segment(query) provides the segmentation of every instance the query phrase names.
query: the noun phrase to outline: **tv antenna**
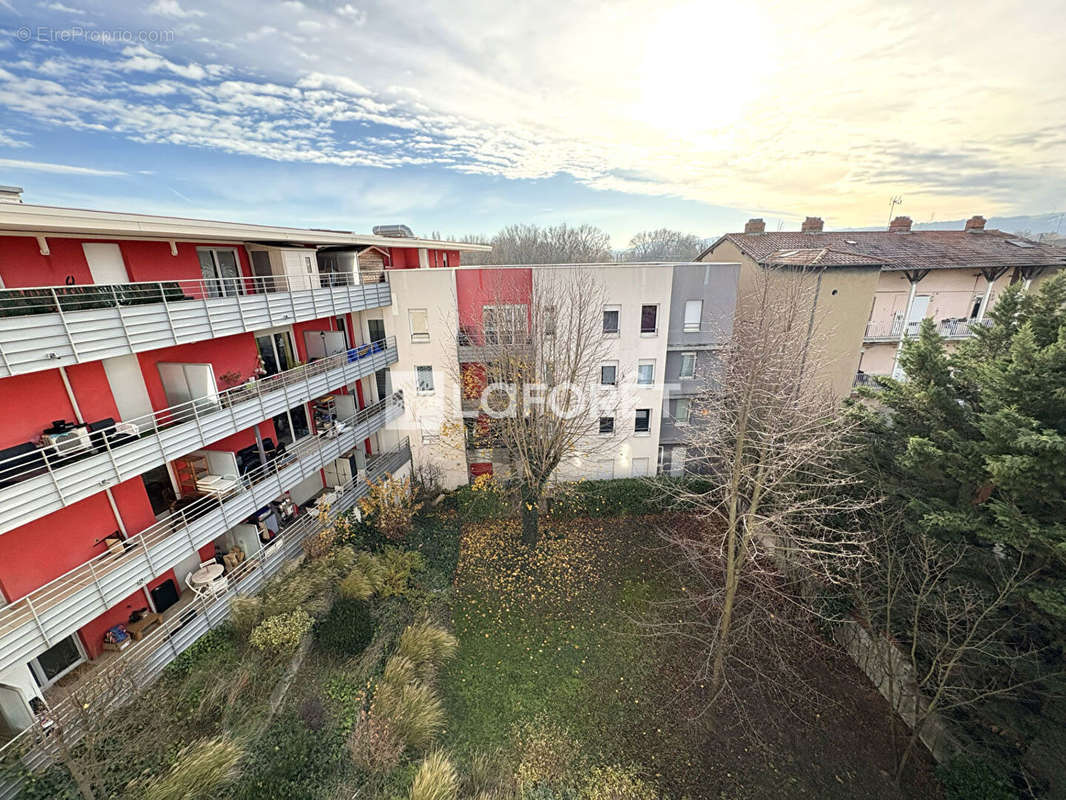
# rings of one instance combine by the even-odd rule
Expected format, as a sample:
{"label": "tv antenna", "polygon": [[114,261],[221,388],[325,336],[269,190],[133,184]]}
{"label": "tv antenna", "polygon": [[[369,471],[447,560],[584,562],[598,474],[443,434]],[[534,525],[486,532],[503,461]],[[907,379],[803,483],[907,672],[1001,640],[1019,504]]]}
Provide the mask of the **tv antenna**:
{"label": "tv antenna", "polygon": [[890,203],[890,211],[888,217],[888,222],[890,226],[893,218],[894,210],[897,205],[902,205],[903,201],[902,196],[892,196]]}

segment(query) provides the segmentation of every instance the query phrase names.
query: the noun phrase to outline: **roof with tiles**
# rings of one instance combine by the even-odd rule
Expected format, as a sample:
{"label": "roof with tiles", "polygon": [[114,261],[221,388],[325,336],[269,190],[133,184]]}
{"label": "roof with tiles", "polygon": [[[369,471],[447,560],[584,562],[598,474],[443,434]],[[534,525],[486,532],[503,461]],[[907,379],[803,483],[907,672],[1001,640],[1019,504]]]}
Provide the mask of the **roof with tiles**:
{"label": "roof with tiles", "polygon": [[[734,233],[724,235],[701,255],[701,259],[726,239],[760,264],[769,265],[796,263],[800,265],[851,266],[881,264],[884,270],[906,270],[1017,267],[1066,267],[1066,253],[1063,249],[1025,239],[997,230],[922,230],[918,231],[858,231]],[[802,261],[805,255],[784,256],[788,253],[803,254],[822,251],[826,254],[821,261]],[[781,258],[801,259],[789,261]]]}

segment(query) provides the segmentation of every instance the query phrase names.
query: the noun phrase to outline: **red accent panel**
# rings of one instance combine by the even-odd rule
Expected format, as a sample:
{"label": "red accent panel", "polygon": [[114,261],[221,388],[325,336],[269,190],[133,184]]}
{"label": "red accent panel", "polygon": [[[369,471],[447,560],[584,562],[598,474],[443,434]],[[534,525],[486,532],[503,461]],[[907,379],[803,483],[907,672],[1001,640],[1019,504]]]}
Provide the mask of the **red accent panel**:
{"label": "red accent panel", "polygon": [[156,519],[145,489],[143,480],[138,476],[111,487],[112,494],[126,528],[131,536],[155,524]]}
{"label": "red accent panel", "polygon": [[137,590],[122,601],[85,625],[78,632],[89,658],[94,660],[103,650],[103,636],[110,627],[128,622],[130,614],[137,609],[150,608],[148,599],[142,590]]}
{"label": "red accent panel", "polygon": [[[235,452],[256,443],[254,428],[249,428],[205,446],[203,449],[207,450]],[[264,439],[271,438],[277,444],[276,430],[272,420],[267,420],[259,423],[260,433]]]}
{"label": "red accent panel", "polygon": [[119,414],[102,362],[97,361],[70,366],[66,368],[68,378],[85,421],[89,424],[109,417],[118,420]]}
{"label": "red accent panel", "polygon": [[515,269],[484,268],[480,269],[456,271],[456,286],[459,324],[477,331],[481,331],[483,305],[504,304],[519,304],[530,305],[532,294],[532,269]]}
{"label": "red accent panel", "polygon": [[250,377],[257,364],[258,354],[253,333],[245,333],[220,338],[154,350],[138,354],[140,364],[149,398],[154,409],[159,410],[168,406],[157,364],[161,362],[211,363],[216,377],[235,370],[244,378]]}
{"label": "red accent panel", "polygon": [[322,318],[294,324],[292,327],[293,337],[296,344],[297,355],[300,360],[306,362],[308,359],[304,332],[309,331],[324,331],[335,332],[336,328],[335,323],[332,318]]}
{"label": "red accent panel", "polygon": [[0,449],[28,441],[37,439],[53,420],[62,419],[73,421],[75,416],[64,387],[58,369],[32,373],[4,378],[0,395]]}
{"label": "red accent panel", "polygon": [[470,475],[475,478],[481,475],[493,475],[493,466],[491,462],[478,462],[470,465]]}
{"label": "red accent panel", "polygon": [[[171,255],[169,241],[120,241],[120,246],[131,281],[138,282],[178,280],[201,280],[202,274],[196,247],[216,247],[236,250],[242,275],[248,276],[252,274],[247,252],[243,247],[235,247],[230,244],[192,243],[177,243],[177,256]],[[186,292],[192,296],[197,293]]]}
{"label": "red accent panel", "polygon": [[68,275],[72,275],[77,284],[86,284],[92,282],[80,239],[48,238],[49,256],[41,256],[36,238],[29,236],[0,236],[0,276],[8,288],[61,285],[65,284]]}

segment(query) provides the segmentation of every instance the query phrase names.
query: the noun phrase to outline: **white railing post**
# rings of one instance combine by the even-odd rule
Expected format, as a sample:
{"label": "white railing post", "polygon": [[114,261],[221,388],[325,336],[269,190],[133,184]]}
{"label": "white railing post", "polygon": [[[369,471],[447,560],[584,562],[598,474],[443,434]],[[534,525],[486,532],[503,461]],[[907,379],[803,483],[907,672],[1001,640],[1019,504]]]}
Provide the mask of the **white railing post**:
{"label": "white railing post", "polygon": [[80,363],[80,359],[76,344],[72,336],[65,313],[60,304],[59,296],[53,286],[50,291],[62,324],[75,361]]}

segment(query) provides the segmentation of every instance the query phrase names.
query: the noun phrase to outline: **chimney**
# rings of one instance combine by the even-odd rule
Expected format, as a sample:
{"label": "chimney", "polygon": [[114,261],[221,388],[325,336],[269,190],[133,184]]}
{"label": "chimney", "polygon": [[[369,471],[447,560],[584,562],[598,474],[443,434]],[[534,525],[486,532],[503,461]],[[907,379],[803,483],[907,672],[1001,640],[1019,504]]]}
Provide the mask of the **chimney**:
{"label": "chimney", "polygon": [[801,232],[807,233],[822,232],[823,230],[823,220],[819,217],[813,217],[807,216],[801,227]]}
{"label": "chimney", "polygon": [[987,220],[982,216],[976,214],[966,221],[965,226],[965,231],[983,231]]}
{"label": "chimney", "polygon": [[912,221],[910,217],[904,216],[898,216],[891,221],[889,225],[889,232],[896,233],[910,232],[911,230]]}
{"label": "chimney", "polygon": [[0,185],[0,203],[22,203],[21,195],[23,191],[22,187],[12,186]]}
{"label": "chimney", "polygon": [[765,233],[765,223],[763,219],[759,218],[752,218],[745,224],[744,231],[745,234],[758,234]]}

